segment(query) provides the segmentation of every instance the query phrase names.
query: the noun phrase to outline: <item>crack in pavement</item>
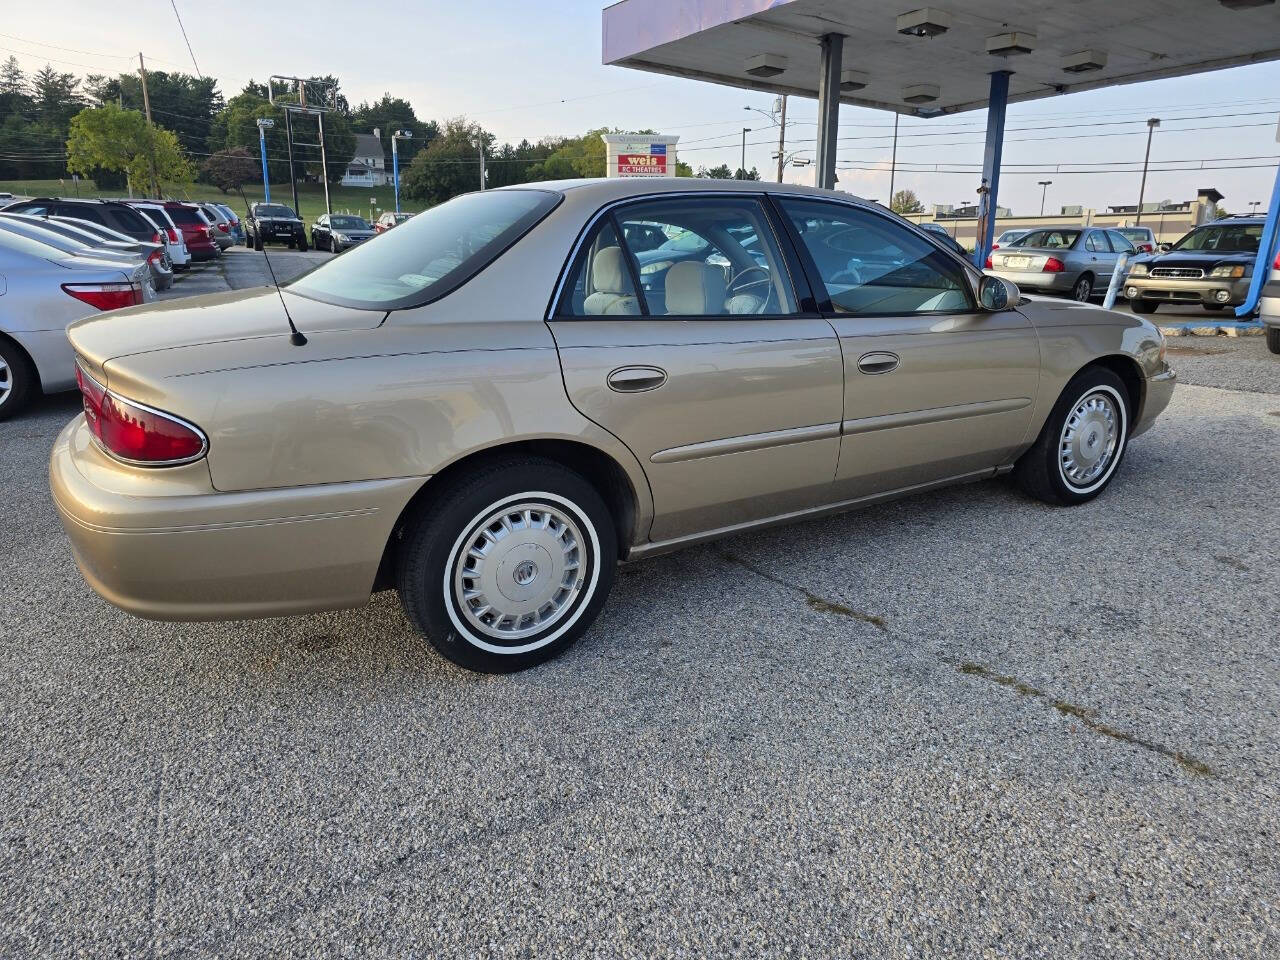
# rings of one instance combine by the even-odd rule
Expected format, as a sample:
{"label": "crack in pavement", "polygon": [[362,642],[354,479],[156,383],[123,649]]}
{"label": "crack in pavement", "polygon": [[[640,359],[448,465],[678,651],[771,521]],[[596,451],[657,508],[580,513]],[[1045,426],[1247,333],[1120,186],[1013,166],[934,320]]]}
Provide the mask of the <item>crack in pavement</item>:
{"label": "crack in pavement", "polygon": [[[1074,704],[1051,695],[1010,675],[1000,673],[980,664],[956,660],[943,654],[933,654],[938,661],[954,668],[963,675],[980,677],[996,684],[1013,690],[1021,696],[1046,702],[1060,714],[1073,718],[1091,731],[1122,743],[1142,748],[1172,760],[1182,769],[1200,776],[1214,776],[1214,771],[1208,764],[1187,753],[1119,729],[1101,721],[1096,710]],[[720,549],[718,554],[723,560],[743,568],[764,579],[804,596],[808,605],[818,612],[835,614],[873,625],[885,632],[890,631],[883,618],[816,595],[805,587],[770,573],[731,553]]]}

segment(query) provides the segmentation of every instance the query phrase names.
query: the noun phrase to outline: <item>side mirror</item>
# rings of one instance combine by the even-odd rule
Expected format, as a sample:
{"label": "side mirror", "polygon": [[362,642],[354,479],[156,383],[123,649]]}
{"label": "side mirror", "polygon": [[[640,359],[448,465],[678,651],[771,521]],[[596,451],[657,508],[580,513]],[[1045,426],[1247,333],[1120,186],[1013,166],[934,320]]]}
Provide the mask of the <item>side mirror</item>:
{"label": "side mirror", "polygon": [[1169,252],[1172,248],[1172,244],[1166,242],[1158,244],[1157,248],[1161,252]]}
{"label": "side mirror", "polygon": [[978,290],[979,300],[983,309],[992,312],[996,312],[1008,309],[1020,301],[1020,293],[1016,285],[1011,282],[1000,277],[984,274],[980,282]]}

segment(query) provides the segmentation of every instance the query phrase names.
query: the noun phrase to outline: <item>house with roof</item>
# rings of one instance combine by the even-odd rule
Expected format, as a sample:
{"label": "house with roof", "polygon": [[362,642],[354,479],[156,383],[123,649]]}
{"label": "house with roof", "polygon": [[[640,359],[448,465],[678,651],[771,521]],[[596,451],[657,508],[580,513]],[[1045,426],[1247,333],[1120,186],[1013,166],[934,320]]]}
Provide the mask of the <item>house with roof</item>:
{"label": "house with roof", "polygon": [[390,182],[384,150],[379,128],[375,128],[371,134],[355,134],[355,153],[348,165],[341,182],[342,186],[383,186]]}

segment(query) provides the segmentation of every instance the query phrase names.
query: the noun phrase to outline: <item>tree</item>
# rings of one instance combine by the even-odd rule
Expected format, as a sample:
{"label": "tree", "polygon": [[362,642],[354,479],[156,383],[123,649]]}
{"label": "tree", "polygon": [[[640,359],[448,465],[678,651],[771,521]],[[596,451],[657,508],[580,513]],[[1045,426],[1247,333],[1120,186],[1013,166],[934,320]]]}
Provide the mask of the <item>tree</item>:
{"label": "tree", "polygon": [[405,196],[433,205],[444,202],[453,197],[479,188],[480,164],[479,152],[481,148],[491,153],[494,137],[477,124],[458,117],[447,121],[441,133],[423,150],[418,153],[401,178],[401,189]]}
{"label": "tree", "polygon": [[157,192],[166,185],[185,186],[194,180],[194,172],[175,135],[167,129],[149,125],[141,112],[121,109],[113,104],[83,109],[71,119],[67,148],[67,170],[87,176],[97,168],[125,172],[134,185],[151,184]]}
{"label": "tree", "polygon": [[699,167],[696,175],[701,178],[722,179],[734,179],[734,174],[727,164],[721,164],[715,167],[709,168],[703,166]]}
{"label": "tree", "polygon": [[244,184],[255,181],[260,174],[260,160],[243,147],[215,151],[205,162],[201,168],[204,179],[216,186],[225,194],[235,191],[240,191]]}
{"label": "tree", "polygon": [[694,175],[691,165],[677,159],[675,165],[675,176],[680,177],[693,177]]}
{"label": "tree", "polygon": [[900,215],[924,212],[924,206],[915,193],[908,189],[903,189],[894,193],[891,200],[890,210]]}
{"label": "tree", "polygon": [[1215,204],[1213,215],[1213,220],[1223,219],[1232,215],[1220,204]]}
{"label": "tree", "polygon": [[[203,152],[207,147],[214,119],[225,107],[222,95],[217,88],[217,81],[210,77],[198,77],[182,73],[149,70],[147,75],[149,100],[154,121],[174,132],[188,150]],[[90,74],[85,79],[85,87],[96,104],[115,103],[123,107],[139,110],[144,108],[141,81],[136,71],[109,77]]]}
{"label": "tree", "polygon": [[755,181],[759,181],[761,178],[757,168],[753,166],[749,172],[740,167],[734,172],[733,179]]}

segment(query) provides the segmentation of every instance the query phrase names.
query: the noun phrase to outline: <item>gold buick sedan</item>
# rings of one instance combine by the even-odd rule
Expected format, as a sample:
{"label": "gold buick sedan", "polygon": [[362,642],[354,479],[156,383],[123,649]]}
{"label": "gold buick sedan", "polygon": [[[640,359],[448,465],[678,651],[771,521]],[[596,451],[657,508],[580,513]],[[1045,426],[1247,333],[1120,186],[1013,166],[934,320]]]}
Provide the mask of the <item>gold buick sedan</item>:
{"label": "gold buick sedan", "polygon": [[133,614],[158,619],[220,619],[275,616],[362,605],[374,590],[395,586],[410,620],[443,655],[469,669],[497,672],[526,668],[564,650],[589,627],[607,598],[618,564],[718,537],[1010,472],[1030,496],[1072,506],[1095,498],[1115,476],[1127,446],[1168,404],[1175,381],[1159,331],[1147,320],[1068,301],[1022,298],[1012,283],[983,273],[884,208],[842,194],[784,185],[677,179],[550,182],[465,195],[421,214],[287,284],[118,310],[70,326],[85,412],[62,430],[51,456],[51,487],[82,574],[97,593]]}

